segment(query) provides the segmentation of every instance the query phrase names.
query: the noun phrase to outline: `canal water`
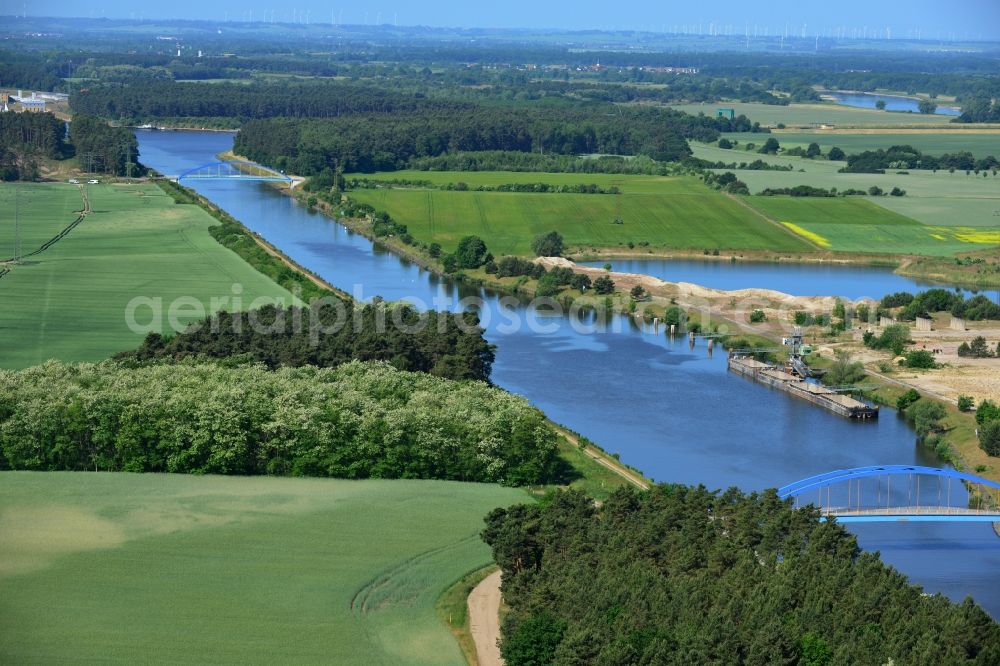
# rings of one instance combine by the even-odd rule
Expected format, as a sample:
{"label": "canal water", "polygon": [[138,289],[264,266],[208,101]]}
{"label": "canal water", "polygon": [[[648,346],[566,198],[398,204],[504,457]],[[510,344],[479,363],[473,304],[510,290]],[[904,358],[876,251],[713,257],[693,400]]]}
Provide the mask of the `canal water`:
{"label": "canal water", "polygon": [[[909,97],[850,92],[834,92],[828,93],[838,104],[855,107],[875,109],[877,100],[883,100],[886,104],[886,111],[919,113],[918,101]],[[935,111],[937,115],[957,116],[961,114],[961,108],[945,105],[939,103]]]}
{"label": "canal water", "polygon": [[[467,306],[463,299],[476,297],[488,338],[498,349],[492,379],[503,388],[524,396],[555,420],[583,434],[657,481],[702,484],[713,489],[737,486],[748,491],[783,485],[810,475],[839,468],[881,464],[936,464],[916,443],[912,431],[889,409],[874,423],[855,423],[727,372],[724,354],[709,355],[703,344],[692,349],[685,339],[673,340],[616,317],[606,328],[593,327],[587,315],[554,315],[478,289],[439,279],[415,265],[375,247],[365,238],[261,184],[207,181],[188,183],[300,263],[342,289],[362,298],[408,299],[423,307],[457,310]],[[880,551],[883,558],[932,592],[941,592],[957,600],[971,594],[996,617],[1000,617],[1000,592],[996,573],[1000,568],[1000,542],[988,524],[953,524],[913,523],[854,527],[863,548]],[[219,133],[138,131],[143,163],[168,175],[214,161],[214,155],[231,147],[233,136]]]}
{"label": "canal water", "polygon": [[[913,293],[935,287],[943,287],[961,292],[966,298],[980,292],[1000,304],[1000,290],[979,291],[962,289],[898,275],[888,268],[831,264],[817,264],[679,259],[615,259],[609,261],[613,271],[647,274],[672,282],[689,282],[716,289],[737,290],[749,287],[778,290],[797,296],[835,295],[845,299],[856,300],[863,298],[881,299],[884,295],[901,291]],[[590,267],[602,267],[606,261],[580,262]]]}

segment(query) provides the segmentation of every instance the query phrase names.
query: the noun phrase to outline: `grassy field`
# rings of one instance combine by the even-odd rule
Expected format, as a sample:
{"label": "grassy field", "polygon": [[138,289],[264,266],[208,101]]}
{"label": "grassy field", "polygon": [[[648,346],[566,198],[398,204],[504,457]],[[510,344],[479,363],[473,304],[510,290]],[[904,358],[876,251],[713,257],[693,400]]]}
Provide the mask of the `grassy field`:
{"label": "grassy field", "polygon": [[[897,247],[920,247],[934,254],[946,253],[949,246],[959,251],[970,251],[995,245],[1000,225],[1000,177],[941,171],[912,171],[908,173],[865,174],[837,173],[844,163],[779,156],[764,156],[742,150],[724,150],[711,145],[692,143],[695,155],[704,159],[729,163],[750,162],[759,157],[768,163],[791,165],[794,171],[758,171],[741,170],[736,173],[755,194],[767,187],[791,187],[802,185],[843,190],[850,188],[867,190],[874,185],[887,191],[897,186],[908,193],[903,197],[867,197],[868,201],[887,211],[886,220],[893,214],[901,215],[928,226],[955,228],[942,234],[937,232],[921,232],[919,237],[910,238]],[[952,237],[948,243],[939,242],[931,233]],[[804,212],[808,206],[800,201],[797,211]],[[821,207],[834,204],[828,202],[815,204]]]}
{"label": "grassy field", "polygon": [[839,198],[773,197],[746,197],[748,203],[773,219],[779,220],[795,233],[825,249],[836,251],[917,254],[933,256],[946,256],[991,245],[1000,245],[1000,230],[954,226],[949,227],[924,225],[911,219],[880,207],[860,197]]}
{"label": "grassy field", "polygon": [[488,485],[427,481],[357,481],[83,473],[6,473],[0,474],[0,662],[21,664],[75,661],[205,663],[464,664],[458,645],[435,613],[435,601],[450,584],[491,560],[488,547],[477,537],[489,509],[528,500],[524,491]]}
{"label": "grassy field", "polygon": [[15,210],[18,218],[18,233],[22,255],[32,252],[59,233],[76,218],[76,213],[84,209],[81,191],[78,186],[68,184],[20,183],[0,186],[0,237],[0,260],[11,259],[14,253],[15,225]]}
{"label": "grassy field", "polygon": [[791,128],[810,127],[823,124],[845,127],[880,127],[935,126],[947,125],[951,118],[947,116],[886,112],[869,109],[855,108],[827,103],[805,104],[791,104],[787,106],[780,106],[755,103],[704,103],[700,104],[670,105],[674,108],[692,114],[702,113],[712,116],[716,116],[716,109],[720,107],[734,108],[737,115],[744,114],[751,120],[765,126],[782,123]]}
{"label": "grassy field", "polygon": [[[404,224],[417,240],[440,243],[447,251],[453,249],[461,237],[472,234],[480,236],[494,254],[529,254],[532,237],[554,229],[562,233],[569,247],[612,247],[647,241],[651,247],[743,249],[807,250],[808,246],[783,229],[759,217],[738,202],[709,189],[693,178],[663,178],[569,174],[568,183],[620,183],[623,195],[531,194],[494,192],[462,192],[412,189],[352,190],[351,197],[385,211]],[[443,183],[463,181],[471,185],[479,179],[510,183],[515,174],[461,173],[420,173],[425,177],[441,178]],[[539,182],[565,178],[567,174],[529,174],[516,174],[524,182]],[[624,224],[612,223],[619,216]]]}
{"label": "grassy field", "polygon": [[[784,147],[806,146],[813,141],[819,144],[825,153],[835,145],[849,154],[897,145],[910,145],[927,154],[940,155],[945,153],[970,152],[978,158],[994,155],[1000,158],[1000,131],[982,132],[963,131],[907,130],[902,129],[895,132],[881,132],[875,130],[853,133],[830,132],[821,130],[810,132],[790,132],[778,130],[771,134]],[[742,142],[753,142],[759,145],[763,142],[762,134],[732,133],[724,136]]]}
{"label": "grassy field", "polygon": [[[0,367],[22,368],[52,358],[70,361],[90,361],[105,358],[115,352],[137,346],[143,337],[129,330],[124,316],[130,299],[139,296],[162,300],[162,326],[169,327],[169,306],[182,296],[195,299],[208,309],[212,298],[233,298],[236,284],[244,307],[260,297],[291,299],[291,295],[216,242],[207,231],[216,222],[198,207],[177,205],[154,184],[87,186],[93,212],[67,236],[0,279],[0,337]],[[32,229],[31,242],[23,241],[25,252],[71,222],[82,207],[81,192],[73,185],[37,184],[30,187],[31,199],[25,199],[23,190],[19,213],[22,225]],[[9,212],[14,184],[0,185],[0,198]],[[6,214],[0,221],[0,239],[12,237],[12,219]],[[135,320],[144,324],[152,319],[151,307],[137,309]],[[195,319],[190,308],[179,312],[178,320],[183,323]]]}

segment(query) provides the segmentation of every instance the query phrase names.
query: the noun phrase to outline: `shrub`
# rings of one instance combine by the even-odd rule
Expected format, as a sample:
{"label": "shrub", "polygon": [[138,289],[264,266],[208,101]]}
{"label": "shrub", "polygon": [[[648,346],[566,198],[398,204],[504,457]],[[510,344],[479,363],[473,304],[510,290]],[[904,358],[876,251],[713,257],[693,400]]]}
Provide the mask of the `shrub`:
{"label": "shrub", "polygon": [[1000,420],[1000,407],[991,401],[989,400],[983,400],[976,410],[976,418],[977,424],[981,426],[995,420]]}
{"label": "shrub", "polygon": [[864,367],[862,363],[853,359],[849,352],[836,348],[834,364],[829,368],[824,380],[830,385],[841,386],[855,384],[865,377]]}
{"label": "shrub", "polygon": [[665,311],[663,320],[666,326],[674,325],[679,328],[683,327],[687,319],[687,316],[684,310],[677,306],[671,306]]}
{"label": "shrub", "polygon": [[631,289],[630,294],[633,299],[639,300],[643,298],[647,295],[646,290],[640,285],[636,285]]}
{"label": "shrub", "polygon": [[605,295],[614,293],[615,283],[609,276],[600,276],[593,281],[593,289],[596,294]]}
{"label": "shrub", "polygon": [[992,353],[988,346],[984,336],[976,336],[971,342],[968,347],[968,355],[975,358],[984,358],[991,357]]}
{"label": "shrub", "polygon": [[560,281],[556,275],[552,273],[547,273],[537,280],[536,295],[540,297],[549,297],[557,295],[562,289]]}
{"label": "shrub", "polygon": [[590,277],[582,273],[578,273],[573,275],[570,282],[571,287],[581,292],[584,292],[592,287],[592,283]]}
{"label": "shrub", "polygon": [[897,356],[903,353],[905,346],[910,343],[909,330],[905,325],[899,324],[894,324],[889,326],[878,336],[870,332],[866,332],[863,339],[865,345],[875,349],[888,350]]}
{"label": "shrub", "polygon": [[532,248],[536,256],[561,256],[564,248],[563,238],[557,231],[553,231],[540,235],[535,238],[532,243]]}
{"label": "shrub", "polygon": [[759,323],[767,321],[767,317],[765,312],[760,309],[754,309],[751,313],[749,319],[750,323]]}
{"label": "shrub", "polygon": [[898,398],[896,404],[897,410],[904,411],[919,400],[921,396],[915,389],[910,389]]}
{"label": "shrub", "polygon": [[760,147],[759,153],[764,154],[776,154],[780,150],[780,146],[778,140],[770,136],[765,142],[761,148]]}
{"label": "shrub", "polygon": [[480,267],[486,262],[488,253],[486,245],[482,239],[477,236],[466,236],[460,240],[454,254],[457,267],[461,268],[474,269]]}
{"label": "shrub", "polygon": [[812,315],[806,312],[802,311],[795,311],[793,317],[794,323],[798,326],[806,326],[810,325],[815,321]]}
{"label": "shrub", "polygon": [[511,277],[528,276],[538,280],[545,272],[544,267],[529,260],[513,256],[504,256],[497,262],[497,276],[502,278],[505,277]]}
{"label": "shrub", "polygon": [[883,308],[888,309],[896,307],[909,305],[914,299],[914,295],[908,292],[897,292],[884,296],[880,302],[880,306]]}
{"label": "shrub", "polygon": [[973,408],[974,404],[974,400],[971,396],[961,395],[958,398],[957,403],[958,409],[963,412],[968,412]]}
{"label": "shrub", "polygon": [[946,414],[944,406],[937,402],[931,401],[921,401],[906,410],[906,415],[908,420],[914,427],[917,434],[921,439],[925,438],[932,432],[938,431],[942,428],[939,423],[940,419],[944,418]]}
{"label": "shrub", "polygon": [[938,366],[932,353],[926,350],[912,350],[905,353],[905,364],[907,368],[922,369],[932,369]]}
{"label": "shrub", "polygon": [[428,250],[428,254],[433,258],[440,258],[442,251],[441,244],[434,242],[429,245]]}
{"label": "shrub", "polygon": [[989,456],[1000,456],[1000,420],[994,420],[979,428],[979,435],[980,446]]}

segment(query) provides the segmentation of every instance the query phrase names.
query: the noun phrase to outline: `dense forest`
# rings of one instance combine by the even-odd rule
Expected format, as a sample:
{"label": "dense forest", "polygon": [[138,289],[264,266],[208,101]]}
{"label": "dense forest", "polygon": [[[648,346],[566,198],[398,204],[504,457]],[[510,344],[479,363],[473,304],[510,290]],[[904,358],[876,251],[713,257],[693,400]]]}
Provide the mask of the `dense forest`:
{"label": "dense forest", "polygon": [[126,128],[109,126],[105,121],[93,116],[77,115],[71,124],[69,142],[65,142],[66,124],[51,113],[2,113],[0,117],[0,180],[34,180],[39,176],[39,161],[63,159],[75,155],[84,170],[94,173],[108,173],[119,176],[140,175],[142,167],[138,162],[138,143],[133,133]]}
{"label": "dense forest", "polygon": [[336,117],[348,114],[394,114],[422,109],[432,110],[439,107],[456,107],[459,103],[429,100],[373,86],[328,81],[321,83],[290,83],[272,82],[203,84],[199,83],[176,83],[172,81],[140,81],[129,84],[108,84],[86,87],[71,96],[71,107],[75,113],[85,113],[113,119],[124,119],[136,123],[163,118],[202,117],[219,117],[240,121],[252,118],[293,117]]}
{"label": "dense forest", "polygon": [[454,382],[422,373],[401,372],[386,364],[352,362],[334,369],[309,367],[271,371],[260,365],[208,362],[125,367],[113,361],[95,365],[69,365],[53,362],[18,372],[0,371],[0,469],[292,475],[350,478],[429,478],[525,485],[552,481],[559,468],[555,436],[541,413],[522,399],[480,382]]}
{"label": "dense forest", "polygon": [[66,130],[64,123],[50,113],[0,113],[0,180],[8,181],[19,180],[32,180],[38,177],[39,160],[63,158],[67,148],[62,140]]}
{"label": "dense forest", "polygon": [[272,119],[248,121],[236,138],[235,151],[251,159],[298,174],[313,175],[326,168],[365,172],[402,169],[413,159],[435,157],[448,152],[502,151],[551,153],[561,155],[604,153],[623,155],[642,155],[658,161],[676,161],[692,154],[685,138],[713,141],[718,137],[717,121],[712,118],[692,116],[667,109],[647,109],[556,105],[548,106],[489,106],[395,114],[390,118],[370,114],[323,120]]}
{"label": "dense forest", "polygon": [[131,176],[144,175],[139,160],[138,142],[136,136],[129,128],[112,126],[100,118],[84,114],[76,114],[70,124],[70,140],[73,145],[78,163],[85,171],[95,173],[107,173],[119,176]]}
{"label": "dense forest", "polygon": [[160,359],[180,360],[191,357],[227,358],[242,357],[272,368],[307,365],[333,367],[354,360],[384,360],[399,370],[420,371],[451,379],[488,381],[494,359],[494,349],[485,339],[474,313],[419,312],[404,304],[359,304],[342,301],[331,296],[327,303],[318,303],[309,308],[267,306],[251,313],[219,313],[169,339],[151,333],[138,349],[117,355],[119,359],[143,362]]}
{"label": "dense forest", "polygon": [[503,624],[501,650],[508,666],[590,664],[982,664],[1000,664],[1000,627],[972,601],[954,605],[941,595],[925,595],[874,554],[860,551],[854,537],[834,522],[822,522],[814,509],[794,510],[771,491],[747,496],[734,488],[722,494],[699,488],[660,486],[649,492],[620,489],[598,509],[590,498],[578,492],[563,492],[544,504],[497,509],[488,516],[483,534],[503,572],[503,597],[510,610]]}

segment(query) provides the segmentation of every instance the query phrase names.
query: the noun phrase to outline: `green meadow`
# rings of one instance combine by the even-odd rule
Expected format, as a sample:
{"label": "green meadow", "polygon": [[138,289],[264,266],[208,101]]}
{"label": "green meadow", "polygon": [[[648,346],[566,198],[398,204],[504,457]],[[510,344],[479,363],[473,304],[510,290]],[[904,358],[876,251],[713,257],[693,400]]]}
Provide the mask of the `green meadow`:
{"label": "green meadow", "polygon": [[0,662],[15,664],[82,662],[136,663],[148,662],[222,663],[465,664],[458,645],[435,611],[436,598],[452,583],[491,560],[489,548],[479,539],[485,514],[493,508],[527,501],[525,491],[489,485],[431,481],[371,481],[87,473],[41,473],[3,472],[0,483]]}
{"label": "green meadow", "polygon": [[[712,145],[692,143],[695,155],[704,159],[729,163],[750,162],[758,158],[772,164],[792,165],[793,171],[733,171],[755,195],[766,188],[781,188],[802,185],[825,188],[869,190],[874,185],[888,193],[894,186],[906,191],[906,196],[851,197],[852,204],[842,199],[791,199],[787,197],[749,197],[747,202],[774,219],[792,222],[813,231],[812,225],[822,223],[843,224],[862,220],[871,227],[861,232],[858,226],[825,230],[824,236],[834,250],[942,255],[986,249],[1000,244],[1000,178],[990,172],[978,175],[963,172],[933,171],[888,172],[884,174],[838,173],[844,163],[782,156],[765,156],[739,149],[725,150]],[[915,223],[905,230],[897,224],[900,215]],[[863,199],[870,205],[862,215],[859,207]],[[878,240],[874,248],[869,240]]]}
{"label": "green meadow", "polygon": [[808,245],[733,199],[711,190],[692,177],[672,178],[586,174],[397,172],[394,177],[441,182],[465,182],[470,185],[527,182],[591,183],[620,186],[622,195],[440,191],[415,189],[353,190],[350,197],[387,213],[406,226],[418,241],[440,243],[445,250],[453,249],[461,237],[478,234],[494,254],[531,254],[530,242],[536,235],[557,229],[569,246],[585,248],[647,243],[652,247],[687,249],[762,249],[800,251],[809,249]]}
{"label": "green meadow", "polygon": [[[143,335],[132,332],[126,324],[126,310],[134,296],[160,300],[163,316],[154,318],[151,307],[138,307],[134,318],[139,324],[154,323],[158,329],[170,328],[170,304],[181,305],[175,312],[180,326],[199,318],[193,300],[210,310],[211,298],[240,298],[244,308],[259,298],[284,298],[288,303],[292,296],[216,241],[207,230],[217,222],[195,205],[179,205],[153,184],[115,185],[86,185],[92,212],[69,234],[42,253],[24,260],[0,280],[0,338],[0,367],[21,368],[53,358],[69,361],[94,361],[139,344]],[[73,221],[83,206],[80,189],[72,185],[54,184],[20,185],[19,216],[24,254],[41,245]],[[0,218],[0,237],[12,247],[13,218],[8,214]],[[17,185],[1,184],[0,199],[9,212]],[[3,245],[0,259],[11,256]],[[184,297],[188,304],[175,300]]]}
{"label": "green meadow", "polygon": [[830,103],[794,104],[783,106],[754,103],[725,103],[712,103],[669,105],[673,108],[696,115],[700,113],[714,117],[718,108],[734,108],[736,115],[743,114],[753,121],[758,122],[763,126],[772,126],[781,123],[792,128],[822,125],[834,125],[844,127],[893,127],[916,126],[938,126],[947,125],[951,120],[950,116],[888,112],[843,106]]}
{"label": "green meadow", "polygon": [[[927,154],[940,155],[946,153],[971,152],[977,159],[992,155],[1000,158],[1000,131],[969,132],[963,128],[963,131],[947,130],[914,130],[880,133],[876,130],[854,133],[836,133],[819,130],[811,132],[797,132],[777,131],[770,134],[784,147],[806,146],[815,141],[825,152],[836,145],[849,154],[867,150],[884,149],[894,145],[910,145]],[[767,137],[760,134],[740,133],[727,133],[725,137],[742,143],[751,142],[760,145]]]}

